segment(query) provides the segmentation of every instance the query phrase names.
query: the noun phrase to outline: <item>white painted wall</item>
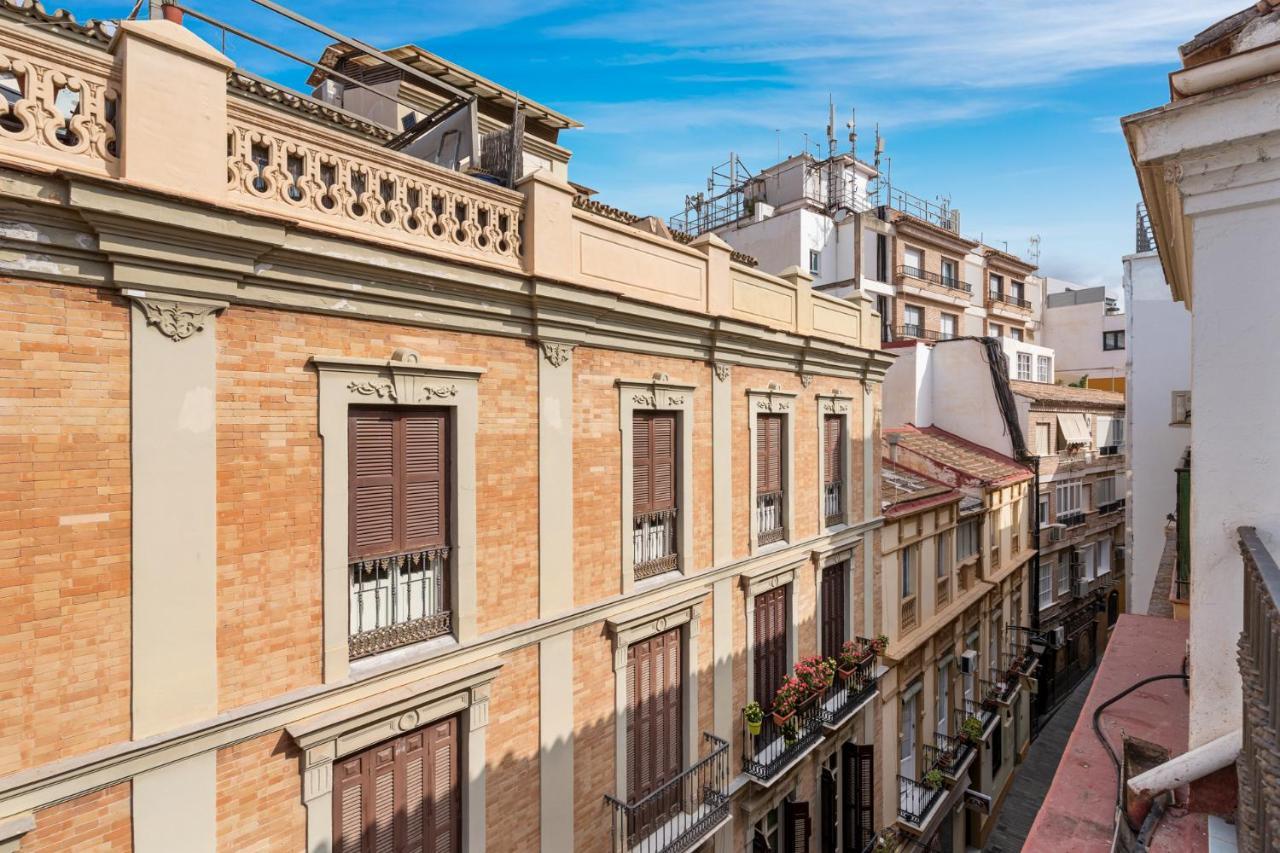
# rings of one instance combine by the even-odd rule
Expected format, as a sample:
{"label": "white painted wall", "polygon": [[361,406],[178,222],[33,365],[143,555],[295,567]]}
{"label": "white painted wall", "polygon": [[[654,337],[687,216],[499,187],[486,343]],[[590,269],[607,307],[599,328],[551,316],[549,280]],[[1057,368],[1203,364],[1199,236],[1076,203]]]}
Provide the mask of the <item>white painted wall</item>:
{"label": "white painted wall", "polygon": [[1057,354],[1052,348],[1010,338],[1005,337],[1000,339],[1002,349],[1009,361],[1008,370],[1011,379],[1019,379],[1017,371],[1018,353],[1027,353],[1031,358],[1031,377],[1029,381],[1038,381],[1038,358],[1043,356],[1049,358],[1049,383],[1054,381]]}
{"label": "white painted wall", "polygon": [[1104,330],[1125,328],[1124,314],[1105,315],[1105,290],[1099,287],[1088,290],[1095,291],[1099,301],[1053,307],[1045,305],[1043,342],[1057,352],[1057,369],[1063,379],[1074,380],[1086,374],[1092,378],[1117,378],[1124,375],[1126,358],[1124,350],[1104,350],[1102,343]]}
{"label": "white painted wall", "polygon": [[1128,612],[1146,614],[1164,546],[1166,517],[1176,508],[1176,475],[1174,470],[1191,438],[1188,427],[1170,425],[1172,391],[1191,388],[1191,317],[1184,305],[1173,301],[1155,252],[1124,256],[1123,260],[1127,326],[1126,436],[1139,439],[1127,442],[1126,456],[1130,469],[1130,488],[1126,507],[1128,534]]}

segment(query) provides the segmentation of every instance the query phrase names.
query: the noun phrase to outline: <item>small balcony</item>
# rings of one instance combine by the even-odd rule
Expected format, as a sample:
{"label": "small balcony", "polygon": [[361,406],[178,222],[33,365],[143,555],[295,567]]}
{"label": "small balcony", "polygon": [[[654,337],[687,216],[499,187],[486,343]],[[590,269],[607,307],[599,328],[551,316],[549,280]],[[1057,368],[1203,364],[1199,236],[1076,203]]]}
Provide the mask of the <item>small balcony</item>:
{"label": "small balcony", "polygon": [[1082,511],[1076,511],[1057,515],[1056,523],[1062,525],[1068,528],[1078,527],[1085,524],[1087,519],[1086,514]]}
{"label": "small balcony", "polygon": [[935,732],[935,745],[925,745],[924,750],[926,766],[939,771],[948,787],[956,785],[964,776],[972,762],[976,752],[974,743],[959,737],[953,737],[940,732]]}
{"label": "small balcony", "polygon": [[962,698],[960,707],[953,712],[953,727],[956,733],[963,732],[963,725],[965,720],[971,717],[977,719],[982,727],[978,740],[982,740],[990,735],[999,718],[998,706],[994,701],[987,703]]}
{"label": "small balcony", "polygon": [[728,790],[729,779],[728,742],[708,733],[703,733],[704,757],[681,774],[638,801],[628,804],[608,795],[604,798],[612,813],[612,850],[616,853],[677,853],[692,849],[705,840],[729,819]]}
{"label": "small balcony", "polygon": [[936,787],[931,787],[922,781],[908,778],[898,775],[899,797],[898,817],[900,822],[910,829],[919,832],[926,828],[943,800],[944,786],[940,784]]}
{"label": "small balcony", "polygon": [[635,515],[633,523],[633,563],[635,580],[641,580],[678,569],[678,509],[672,508]]}
{"label": "small balcony", "polygon": [[845,519],[844,502],[844,481],[832,481],[824,484],[823,500],[824,518],[826,526],[830,527],[844,523]]}
{"label": "small balcony", "polygon": [[939,834],[935,834],[932,838],[926,841],[912,836],[901,831],[894,827],[890,827],[882,830],[872,837],[859,853],[942,853],[942,840]]}
{"label": "small balcony", "polygon": [[448,581],[450,548],[445,545],[432,548],[381,557],[370,557],[349,563],[349,657],[354,660],[397,647],[447,634],[452,630]]}
{"label": "small balcony", "polygon": [[783,507],[784,495],[782,491],[774,491],[757,494],[757,541],[760,546],[784,540],[787,536],[783,520]]}
{"label": "small balcony", "polygon": [[758,734],[752,734],[744,712],[743,723],[743,772],[758,782],[768,784],[810,751],[823,737],[826,714],[823,703],[815,699],[806,707],[799,710],[786,722],[780,723],[770,714],[766,714],[761,722]]}
{"label": "small balcony", "polygon": [[993,700],[997,705],[1008,707],[1013,701],[1020,686],[1020,679],[1017,674],[1001,668],[992,667],[989,671],[991,676],[990,680],[980,679],[983,690],[984,704],[989,705]]}
{"label": "small balcony", "polygon": [[1023,310],[1028,312],[1032,310],[1032,304],[1030,301],[1020,297],[1014,296],[1002,291],[994,291],[989,294],[987,299],[988,307],[1001,308],[1007,306],[1014,308]]}
{"label": "small balcony", "polygon": [[897,265],[896,271],[897,278],[912,278],[933,285],[965,293],[972,293],[972,286],[952,276],[944,276],[937,273],[923,270],[913,266],[903,265]]}
{"label": "small balcony", "polygon": [[[879,657],[871,655],[856,665],[852,674],[847,679],[838,675],[831,685],[820,699],[820,707],[823,725],[829,730],[838,730],[877,694]],[[864,646],[868,644],[867,640],[862,640]]]}
{"label": "small balcony", "polygon": [[[926,328],[917,324],[907,324],[893,327],[892,339],[898,341],[914,339],[921,340],[940,340],[945,339],[942,332]],[[945,337],[952,337],[951,334]]]}
{"label": "small balcony", "polygon": [[1104,503],[1098,505],[1097,512],[1100,515],[1105,515],[1122,511],[1126,505],[1126,498],[1120,498],[1115,500]]}

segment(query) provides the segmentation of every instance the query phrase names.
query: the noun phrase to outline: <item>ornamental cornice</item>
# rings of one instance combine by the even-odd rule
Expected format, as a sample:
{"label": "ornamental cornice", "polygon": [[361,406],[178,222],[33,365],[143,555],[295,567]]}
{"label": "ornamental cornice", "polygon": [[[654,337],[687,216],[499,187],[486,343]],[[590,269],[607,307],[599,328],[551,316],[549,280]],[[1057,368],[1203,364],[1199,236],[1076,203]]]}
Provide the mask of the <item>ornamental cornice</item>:
{"label": "ornamental cornice", "polygon": [[748,389],[747,394],[752,408],[757,411],[768,413],[787,413],[793,410],[796,393],[782,390],[781,386],[776,383],[770,383],[766,389]]}
{"label": "ornamental cornice", "polygon": [[347,380],[344,387],[355,401],[407,404],[449,404],[459,396],[461,383],[474,383],[486,371],[478,368],[422,364],[418,352],[405,348],[395,350],[390,360],[313,356],[309,362],[321,373],[333,374]]}
{"label": "ornamental cornice", "polygon": [[203,300],[187,301],[162,295],[149,295],[144,292],[127,290],[123,292],[142,312],[149,327],[155,327],[157,331],[174,342],[181,342],[203,331],[211,316],[226,307],[226,303],[207,302]]}
{"label": "ornamental cornice", "polygon": [[616,384],[629,403],[638,408],[657,409],[683,408],[691,404],[693,393],[698,386],[672,383],[669,376],[664,373],[655,373],[650,380],[617,380]]}

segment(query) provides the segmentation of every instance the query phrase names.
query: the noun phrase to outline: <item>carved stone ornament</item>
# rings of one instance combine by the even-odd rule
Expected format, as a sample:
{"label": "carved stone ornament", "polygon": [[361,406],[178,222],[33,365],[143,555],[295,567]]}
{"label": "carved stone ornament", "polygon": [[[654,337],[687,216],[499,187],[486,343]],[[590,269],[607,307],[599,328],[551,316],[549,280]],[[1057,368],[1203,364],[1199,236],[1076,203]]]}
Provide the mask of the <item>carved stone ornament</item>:
{"label": "carved stone ornament", "polygon": [[767,395],[769,396],[758,399],[756,405],[759,410],[770,413],[783,412],[791,411],[791,400],[783,398],[776,398],[771,394]]}
{"label": "carved stone ornament", "polygon": [[633,403],[638,405],[652,408],[656,408],[657,404],[655,396],[651,394],[635,394],[632,398]]}
{"label": "carved stone ornament", "polygon": [[814,379],[813,374],[801,373],[800,376],[802,387],[806,388],[810,387]]}
{"label": "carved stone ornament", "polygon": [[827,398],[822,401],[822,411],[829,414],[845,414],[849,412],[849,407],[847,403],[841,400]]}
{"label": "carved stone ornament", "polygon": [[202,305],[141,298],[135,300],[144,312],[148,325],[156,326],[161,333],[175,342],[185,340],[203,329],[210,315],[220,309],[216,306]]}
{"label": "carved stone ornament", "polygon": [[550,341],[541,341],[540,344],[542,351],[544,357],[552,367],[560,367],[569,361],[573,346],[568,344]]}
{"label": "carved stone ornament", "polygon": [[397,397],[393,383],[386,380],[368,380],[366,381],[351,381],[347,387],[349,391],[362,396],[375,397],[379,399],[385,399],[396,402]]}
{"label": "carved stone ornament", "polygon": [[722,362],[715,362],[713,365],[714,372],[717,379],[721,381],[727,381],[730,374],[730,365]]}

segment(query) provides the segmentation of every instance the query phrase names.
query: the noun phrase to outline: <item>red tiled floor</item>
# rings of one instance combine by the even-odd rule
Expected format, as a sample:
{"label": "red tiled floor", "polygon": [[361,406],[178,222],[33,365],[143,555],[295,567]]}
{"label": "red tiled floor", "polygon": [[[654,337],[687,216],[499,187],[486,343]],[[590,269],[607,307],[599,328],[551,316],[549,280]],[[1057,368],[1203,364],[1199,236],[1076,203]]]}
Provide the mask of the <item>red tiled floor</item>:
{"label": "red tiled floor", "polygon": [[[1116,770],[1092,730],[1093,712],[1099,705],[1148,676],[1179,673],[1186,650],[1188,623],[1165,618],[1125,614],[1120,616],[1050,788],[1023,849],[1029,853],[1109,853],[1113,833],[1117,783]],[[1121,755],[1121,733],[1165,746],[1173,756],[1186,751],[1188,735],[1188,700],[1182,683],[1175,679],[1146,685],[1108,708],[1102,717],[1102,727],[1117,755]],[[1172,845],[1163,849],[1192,853],[1208,849],[1202,816],[1190,815],[1181,819],[1170,813],[1156,838]]]}

